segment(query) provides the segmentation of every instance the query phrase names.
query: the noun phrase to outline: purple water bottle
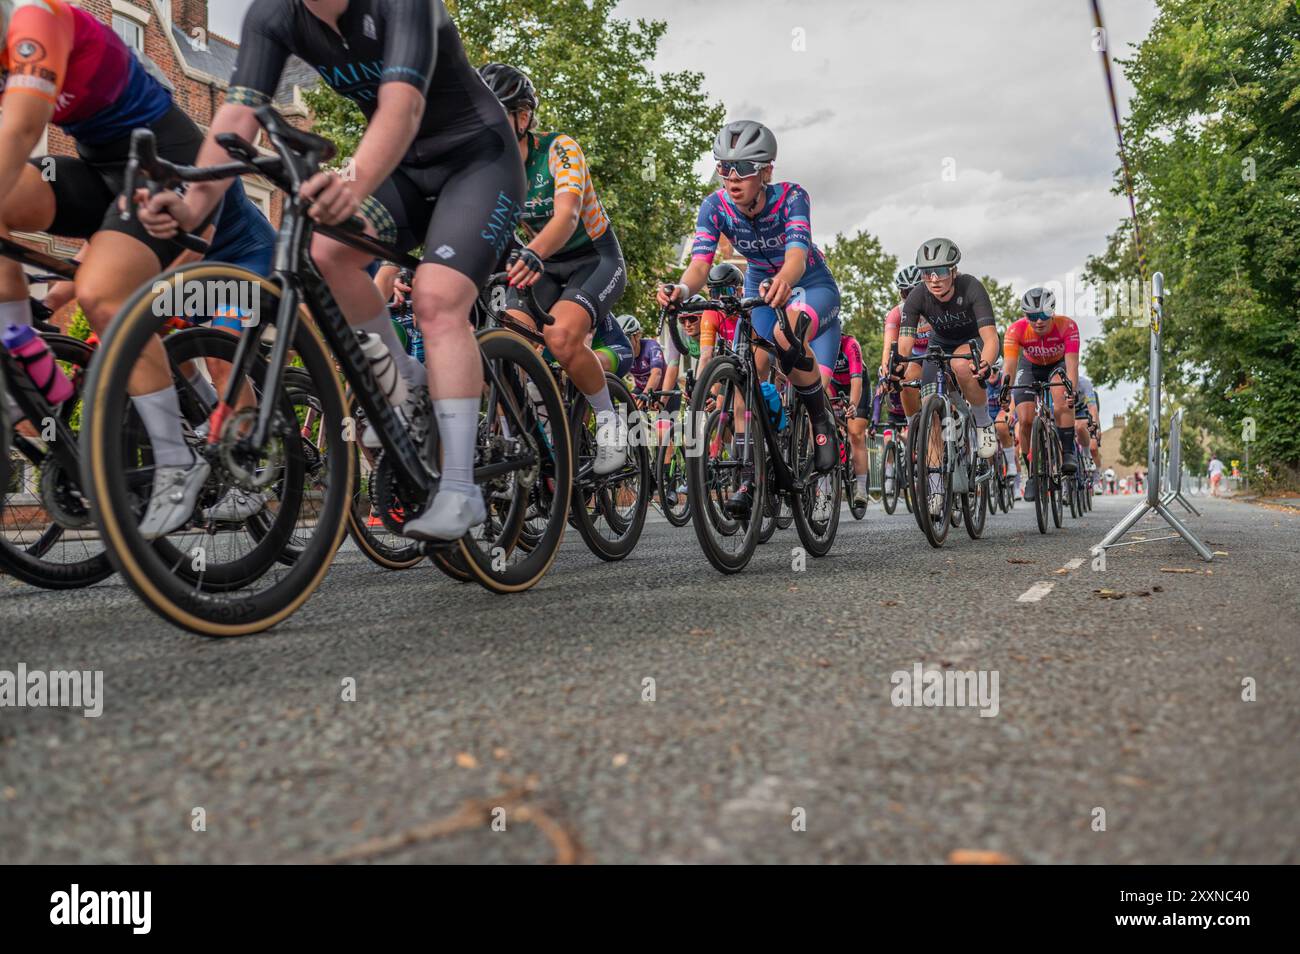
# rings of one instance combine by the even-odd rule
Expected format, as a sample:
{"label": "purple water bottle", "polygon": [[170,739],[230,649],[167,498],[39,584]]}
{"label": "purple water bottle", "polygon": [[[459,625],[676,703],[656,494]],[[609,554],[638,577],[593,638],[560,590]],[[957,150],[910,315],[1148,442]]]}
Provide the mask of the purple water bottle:
{"label": "purple water bottle", "polygon": [[7,351],[23,365],[27,374],[52,405],[58,405],[72,396],[75,390],[71,382],[59,366],[44,339],[31,326],[9,324],[0,339]]}

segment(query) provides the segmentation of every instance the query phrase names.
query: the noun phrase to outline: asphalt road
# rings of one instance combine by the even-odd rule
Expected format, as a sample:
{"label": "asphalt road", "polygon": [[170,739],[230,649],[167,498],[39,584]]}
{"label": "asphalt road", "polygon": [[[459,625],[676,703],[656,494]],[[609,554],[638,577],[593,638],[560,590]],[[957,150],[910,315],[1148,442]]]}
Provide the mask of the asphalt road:
{"label": "asphalt road", "polygon": [[[83,592],[47,594],[0,577],[0,668],[103,670],[103,715],[93,719],[66,708],[0,708],[0,862],[302,862],[352,859],[403,862],[936,862],[966,858],[1025,862],[1300,862],[1300,513],[1211,500],[1190,524],[1222,555],[1207,567],[1179,540],[1113,550],[1104,571],[1093,569],[1088,550],[1134,501],[1104,497],[1086,519],[1040,537],[1028,507],[992,519],[983,541],[956,530],[943,550],[930,549],[907,514],[845,521],[832,556],[793,570],[794,529],[778,533],[741,576],[721,577],[706,564],[692,531],[653,521],[629,560],[603,565],[571,533],[550,576],[533,592],[508,598],[447,580],[431,568],[385,573],[349,547],[306,608],[272,633],[230,641],[205,640],[168,628],[115,579]],[[997,673],[997,706],[896,707],[892,673],[912,673],[927,670]],[[1243,679],[1253,679],[1257,701],[1243,701]],[[355,701],[343,701],[345,679],[355,679]]]}

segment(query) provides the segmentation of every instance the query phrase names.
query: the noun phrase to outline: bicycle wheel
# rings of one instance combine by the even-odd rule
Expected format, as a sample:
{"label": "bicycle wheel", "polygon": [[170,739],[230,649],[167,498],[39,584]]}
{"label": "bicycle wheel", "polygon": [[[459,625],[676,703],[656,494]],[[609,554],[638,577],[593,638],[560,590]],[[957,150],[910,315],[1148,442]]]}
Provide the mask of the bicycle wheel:
{"label": "bicycle wheel", "polygon": [[[734,519],[726,513],[725,507],[740,484],[741,462],[730,458],[726,423],[720,410],[707,414],[695,409],[685,435],[688,485],[692,501],[692,523],[705,556],[714,567],[725,574],[739,572],[748,564],[757,546],[764,497],[767,492],[766,443],[760,436],[749,442],[754,470],[752,489],[754,505],[761,513]],[[741,370],[733,360],[715,358],[707,367],[694,393],[705,396],[720,388],[718,407],[734,407],[736,396],[744,397]]]}
{"label": "bicycle wheel", "polygon": [[789,463],[797,481],[801,481],[804,489],[792,499],[795,526],[802,544],[807,552],[816,557],[826,556],[833,543],[838,530],[842,489],[842,467],[838,465],[825,474],[818,474],[814,468],[816,448],[811,416],[803,403],[799,402],[794,413]]}
{"label": "bicycle wheel", "polygon": [[[666,453],[661,445],[656,452],[657,471],[656,478],[662,513],[673,527],[684,527],[690,520],[691,497],[680,490],[686,478],[686,462],[679,440],[674,436],[671,453]],[[671,491],[675,502],[669,503],[669,495]]]}
{"label": "bicycle wheel", "polygon": [[646,438],[646,424],[623,381],[607,373],[606,378],[615,412],[629,422],[629,443],[626,462],[620,470],[605,476],[594,475],[592,467],[597,452],[597,432],[596,415],[584,397],[577,398],[571,411],[570,427],[575,453],[573,500],[570,508],[577,529],[591,551],[602,559],[611,562],[621,560],[632,551],[640,537],[651,495],[650,460]]}
{"label": "bicycle wheel", "polygon": [[884,446],[882,474],[884,474],[884,487],[882,491],[882,504],[886,513],[892,516],[896,511],[898,503],[901,482],[898,464],[898,439],[892,439]]}
{"label": "bicycle wheel", "polygon": [[[110,560],[147,606],[175,625],[208,636],[234,636],[266,630],[293,614],[319,586],[342,539],[354,475],[354,458],[346,454],[327,454],[315,530],[290,567],[276,564],[258,579],[214,593],[181,574],[164,557],[164,548],[143,539],[137,525],[140,501],[134,477],[139,460],[123,447],[122,436],[129,422],[128,377],[171,311],[153,289],[165,289],[174,268],[139,290],[122,309],[104,337],[87,383],[88,407],[83,433],[83,482],[90,492]],[[267,444],[251,462],[234,443],[234,436],[201,446],[217,485],[248,479],[249,472],[281,484],[286,493],[303,484],[283,476],[302,463],[302,444],[292,409],[274,416]],[[310,323],[300,322],[292,347],[314,385],[319,402],[324,445],[340,446],[343,439],[344,400],[333,362]],[[281,289],[275,284],[246,270],[215,262],[184,266],[186,281],[253,290],[263,315],[277,315]],[[237,434],[239,414],[232,414],[226,426]],[[266,399],[289,403],[283,391]],[[261,470],[262,460],[269,453],[273,463]],[[277,551],[287,543],[288,535],[274,544]],[[296,510],[288,518],[296,523]]]}
{"label": "bicycle wheel", "polygon": [[[989,464],[976,456],[973,450],[975,437],[974,426],[967,427],[967,452],[974,457],[974,462],[969,466],[968,479],[974,489],[960,496],[963,519],[968,536],[973,540],[979,539],[985,529],[987,514],[991,507],[990,481],[993,479]],[[964,462],[958,466],[967,466]]]}
{"label": "bicycle wheel", "polygon": [[[353,439],[349,443],[358,473],[347,515],[347,531],[362,553],[376,565],[392,570],[410,569],[425,559],[424,549],[420,542],[405,539],[392,527],[399,527],[406,517],[399,504],[388,515],[381,514],[381,505],[377,499],[375,483],[379,452],[367,449],[357,437],[364,431],[365,414],[349,389],[347,396]],[[465,583],[471,579],[467,569],[459,579]]]}
{"label": "bicycle wheel", "polygon": [[[950,516],[953,506],[952,469],[948,466],[946,442],[944,438],[944,422],[950,413],[947,403],[938,395],[930,395],[923,401],[916,428],[916,461],[914,470],[913,489],[916,517],[930,545],[937,548],[942,546],[950,529]],[[931,507],[929,498],[932,486],[940,499],[939,507]]]}
{"label": "bicycle wheel", "polygon": [[1035,483],[1035,494],[1034,505],[1037,524],[1041,534],[1047,534],[1051,506],[1049,494],[1049,482],[1048,477],[1050,464],[1047,443],[1046,427],[1040,418],[1036,418],[1031,429],[1031,442],[1032,456],[1029,463],[1030,477]]}
{"label": "bicycle wheel", "polygon": [[770,464],[769,460],[768,473],[765,481],[758,541],[760,545],[768,542],[774,534],[777,528],[777,519],[780,509],[780,500],[778,495],[774,492],[771,481]]}
{"label": "bicycle wheel", "polygon": [[[457,542],[466,568],[482,586],[496,593],[521,592],[537,584],[553,563],[566,529],[573,482],[573,455],[566,411],[556,380],[549,367],[525,340],[509,330],[494,328],[476,334],[485,371],[476,457],[476,474],[491,474],[481,482],[490,517]],[[520,545],[526,526],[532,529],[528,546]],[[457,549],[449,548],[449,560]]]}
{"label": "bicycle wheel", "polygon": [[[91,518],[91,513],[81,489],[81,474],[69,471],[53,451],[56,434],[49,422],[11,422],[0,430],[0,442],[7,442],[3,462],[10,474],[0,485],[4,499],[0,506],[0,570],[32,586],[56,590],[74,589],[92,585],[111,576],[114,570]],[[80,432],[84,409],[83,398],[86,373],[95,351],[83,342],[63,335],[42,335],[57,362],[74,387],[74,395],[62,404],[57,415],[74,435]]]}
{"label": "bicycle wheel", "polygon": [[849,501],[850,512],[854,519],[859,521],[864,518],[868,508],[867,498],[863,498],[860,502],[855,502],[853,492],[856,483],[856,479],[851,462],[847,466],[847,473],[843,474],[841,484]]}
{"label": "bicycle wheel", "polygon": [[[261,577],[277,562],[292,563],[315,527],[314,500],[308,502],[309,484],[318,478],[321,459],[312,446],[309,466],[317,470],[309,479],[308,445],[299,432],[300,404],[313,387],[303,369],[287,367],[283,373],[278,419],[282,424],[278,473],[261,489],[250,493],[220,471],[211,473],[190,522],[154,544],[155,549],[176,575],[204,592],[236,591]],[[196,327],[167,335],[164,342],[192,450],[199,456],[210,452],[205,429],[215,408],[216,392],[231,375],[239,337],[210,327]],[[152,486],[153,457],[148,440],[142,432],[129,456],[134,468],[125,475],[136,493],[137,511],[141,516]],[[256,407],[267,399],[262,389],[267,366],[260,356],[254,359],[251,378],[239,392],[244,407]],[[248,513],[217,513],[231,493],[258,508]],[[276,469],[268,458],[257,461],[258,468]]]}
{"label": "bicycle wheel", "polygon": [[1062,454],[1060,444],[1055,432],[1055,427],[1047,434],[1049,477],[1048,481],[1051,493],[1050,499],[1053,524],[1058,529],[1062,527],[1064,504],[1062,497],[1065,492],[1064,479],[1061,474],[1060,466]]}

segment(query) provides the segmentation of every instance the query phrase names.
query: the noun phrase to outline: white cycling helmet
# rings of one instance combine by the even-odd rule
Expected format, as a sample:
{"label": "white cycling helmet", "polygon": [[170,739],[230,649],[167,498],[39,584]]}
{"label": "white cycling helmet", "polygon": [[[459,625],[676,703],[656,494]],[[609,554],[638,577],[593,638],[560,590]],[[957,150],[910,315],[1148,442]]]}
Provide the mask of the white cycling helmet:
{"label": "white cycling helmet", "polygon": [[635,334],[642,334],[642,329],[639,321],[635,316],[628,314],[616,317],[617,322],[624,334],[630,338]]}
{"label": "white cycling helmet", "polygon": [[900,292],[906,292],[913,288],[917,285],[922,283],[923,279],[919,268],[914,265],[904,267],[897,272],[894,279],[896,287]]}
{"label": "white cycling helmet", "polygon": [[1054,293],[1050,290],[1039,286],[1030,289],[1022,296],[1021,307],[1026,315],[1035,314],[1043,314],[1052,318],[1055,314],[1056,299]]}

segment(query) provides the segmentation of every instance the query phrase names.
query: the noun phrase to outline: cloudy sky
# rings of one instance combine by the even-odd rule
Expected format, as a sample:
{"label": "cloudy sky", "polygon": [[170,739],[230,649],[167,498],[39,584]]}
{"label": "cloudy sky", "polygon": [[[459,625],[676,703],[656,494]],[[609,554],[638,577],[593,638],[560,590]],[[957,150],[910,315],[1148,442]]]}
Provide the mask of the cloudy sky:
{"label": "cloudy sky", "polygon": [[[694,0],[622,0],[619,15],[666,20],[668,28],[656,65],[661,70],[693,69],[702,72],[709,96],[726,104],[727,118],[755,118],[771,126],[780,143],[777,177],[801,183],[812,195],[814,237],[823,243],[838,232],[871,231],[900,259],[909,260],[919,242],[938,233],[955,239],[963,250],[963,269],[1010,282],[1017,291],[1048,281],[1068,282],[1128,212],[1125,198],[1109,194],[1117,156],[1088,0],[754,0],[705,4]],[[1112,54],[1122,56],[1148,32],[1155,14],[1154,0],[1110,0],[1103,4]],[[210,3],[212,29],[236,39],[246,0]],[[1127,404],[1132,386],[1102,392],[1105,419]],[[1086,339],[1099,333],[1096,317],[1075,311]],[[1121,107],[1129,90],[1120,80]]]}

